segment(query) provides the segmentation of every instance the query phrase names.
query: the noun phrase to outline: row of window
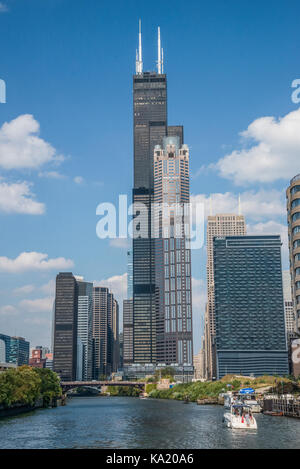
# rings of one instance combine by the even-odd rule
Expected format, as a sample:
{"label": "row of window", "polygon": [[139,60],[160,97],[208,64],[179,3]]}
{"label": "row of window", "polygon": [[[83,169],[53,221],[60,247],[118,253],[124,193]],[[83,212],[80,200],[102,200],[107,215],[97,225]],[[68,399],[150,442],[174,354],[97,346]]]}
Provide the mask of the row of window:
{"label": "row of window", "polygon": [[300,220],[300,212],[295,212],[297,213],[293,214],[292,218],[292,222],[294,222],[298,220],[299,218]]}
{"label": "row of window", "polygon": [[293,195],[298,192],[300,192],[300,187],[299,185],[295,185],[297,186],[292,187],[290,193],[291,191],[291,195]]}
{"label": "row of window", "polygon": [[295,234],[300,233],[300,226],[295,226],[297,227],[294,227],[292,231],[293,235],[297,235]]}
{"label": "row of window", "polygon": [[[177,330],[176,327],[176,320],[172,319],[173,320],[166,320],[165,323],[165,331],[166,333],[170,333],[183,332],[183,323],[182,319],[178,319],[177,322]],[[186,332],[192,332],[192,324],[191,319],[188,319],[186,323]]]}
{"label": "row of window", "polygon": [[[165,266],[165,279],[166,279],[170,278],[168,277],[175,278],[175,264],[171,264],[170,266],[168,265]],[[179,263],[177,264],[176,265],[176,269],[177,277],[181,277],[181,271],[184,266],[184,264]],[[185,265],[185,271],[187,276],[190,276],[190,264],[188,263],[186,264]]]}
{"label": "row of window", "polygon": [[296,199],[292,202],[291,206],[291,210],[292,209],[300,205],[300,199]]}
{"label": "row of window", "polygon": [[[165,294],[165,305],[169,306],[171,303],[171,305],[175,305],[176,303],[176,295],[175,291],[171,291],[171,293],[167,292]],[[182,302],[182,296],[181,291],[177,291],[177,304],[181,304]],[[190,291],[186,291],[186,302],[189,303],[190,303]]]}

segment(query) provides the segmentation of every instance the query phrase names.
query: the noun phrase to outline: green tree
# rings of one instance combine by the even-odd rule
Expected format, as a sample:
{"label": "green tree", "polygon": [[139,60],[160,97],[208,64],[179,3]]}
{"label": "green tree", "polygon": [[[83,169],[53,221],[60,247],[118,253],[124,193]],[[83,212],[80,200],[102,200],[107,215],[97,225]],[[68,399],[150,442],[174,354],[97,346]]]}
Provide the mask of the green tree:
{"label": "green tree", "polygon": [[40,394],[42,398],[45,405],[49,405],[52,399],[61,396],[62,392],[58,375],[51,370],[46,368],[34,368],[35,373],[38,375],[41,381],[40,390]]}

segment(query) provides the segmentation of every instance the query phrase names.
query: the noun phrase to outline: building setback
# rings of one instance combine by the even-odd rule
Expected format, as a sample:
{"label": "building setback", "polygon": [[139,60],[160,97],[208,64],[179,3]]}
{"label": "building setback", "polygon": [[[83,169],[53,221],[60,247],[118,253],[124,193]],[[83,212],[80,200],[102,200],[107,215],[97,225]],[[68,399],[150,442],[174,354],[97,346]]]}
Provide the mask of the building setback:
{"label": "building setback", "polygon": [[265,374],[276,375],[285,375],[289,373],[285,325],[281,260],[281,241],[279,236],[252,236],[234,237],[214,237],[214,260],[215,312],[216,324],[217,373],[218,380],[227,374],[238,374],[259,376]]}
{"label": "building setback", "polygon": [[154,211],[155,241],[155,257],[157,296],[157,317],[156,322],[157,346],[157,363],[174,364],[193,364],[192,304],[191,277],[191,259],[190,250],[187,246],[186,231],[188,223],[184,215],[184,206],[189,203],[189,150],[187,145],[180,146],[180,136],[164,137],[163,146],[157,145],[154,151],[154,199],[155,207]]}
{"label": "building setback", "polygon": [[136,73],[133,77],[133,117],[134,147],[134,176],[133,203],[140,203],[147,207],[147,214],[143,216],[144,236],[133,239],[133,346],[134,362],[144,364],[156,362],[156,315],[155,292],[155,260],[154,241],[151,237],[151,205],[153,201],[154,186],[153,163],[154,148],[157,144],[162,145],[164,137],[168,135],[168,131],[173,135],[179,135],[182,143],[183,139],[183,128],[179,126],[168,127],[167,120],[167,78],[163,71],[163,61],[160,44],[160,31],[158,46],[158,67],[157,72],[143,72],[141,27],[140,25],[139,42],[139,49],[137,53]]}
{"label": "building setback", "polygon": [[76,379],[77,359],[77,326],[78,304],[78,287],[77,282],[72,273],[59,273],[56,278],[56,294],[55,301],[54,324],[54,331],[53,370],[65,381],[72,381]]}

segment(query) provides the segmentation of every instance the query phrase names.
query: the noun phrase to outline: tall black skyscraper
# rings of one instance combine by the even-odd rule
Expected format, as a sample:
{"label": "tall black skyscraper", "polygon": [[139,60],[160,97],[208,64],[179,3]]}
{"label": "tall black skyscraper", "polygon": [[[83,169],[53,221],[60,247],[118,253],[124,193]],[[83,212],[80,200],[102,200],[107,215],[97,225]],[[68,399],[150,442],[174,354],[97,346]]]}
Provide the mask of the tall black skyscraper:
{"label": "tall black skyscraper", "polygon": [[[147,237],[141,237],[133,240],[133,354],[135,363],[155,363],[157,359],[156,354],[156,327],[154,241],[151,237],[151,205],[153,201],[154,189],[154,178],[153,165],[155,145],[162,145],[164,137],[168,135],[167,112],[167,78],[163,71],[163,65],[162,50],[160,46],[160,30],[158,30],[159,37],[158,44],[158,72],[143,72],[141,33],[140,28],[139,37],[139,51],[137,52],[136,73],[133,77],[134,148],[134,178],[133,203],[143,203],[148,209],[148,215],[145,221],[148,228]],[[183,143],[183,128],[179,126],[171,126],[170,135],[178,135]]]}
{"label": "tall black skyscraper", "polygon": [[58,373],[62,380],[71,381],[76,379],[77,351],[77,325],[78,303],[78,287],[77,282],[72,273],[59,273],[56,278],[56,291],[55,304],[54,327],[54,360],[53,367],[54,371]]}

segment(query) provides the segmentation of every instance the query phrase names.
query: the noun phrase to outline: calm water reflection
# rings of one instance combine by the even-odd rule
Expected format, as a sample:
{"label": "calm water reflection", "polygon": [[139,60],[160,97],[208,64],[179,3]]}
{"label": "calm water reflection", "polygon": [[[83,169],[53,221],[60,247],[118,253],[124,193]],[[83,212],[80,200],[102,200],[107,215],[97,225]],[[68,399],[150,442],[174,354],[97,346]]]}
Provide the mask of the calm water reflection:
{"label": "calm water reflection", "polygon": [[181,402],[156,400],[143,400],[128,398],[90,397],[92,398],[73,398],[66,407],[59,407],[55,409],[40,410],[32,413],[0,420],[0,448],[153,448],[157,449],[186,448],[300,448],[300,420],[294,419],[257,415],[258,430],[249,432],[227,429],[222,424],[223,408],[219,406],[198,406],[194,404],[185,405]]}

